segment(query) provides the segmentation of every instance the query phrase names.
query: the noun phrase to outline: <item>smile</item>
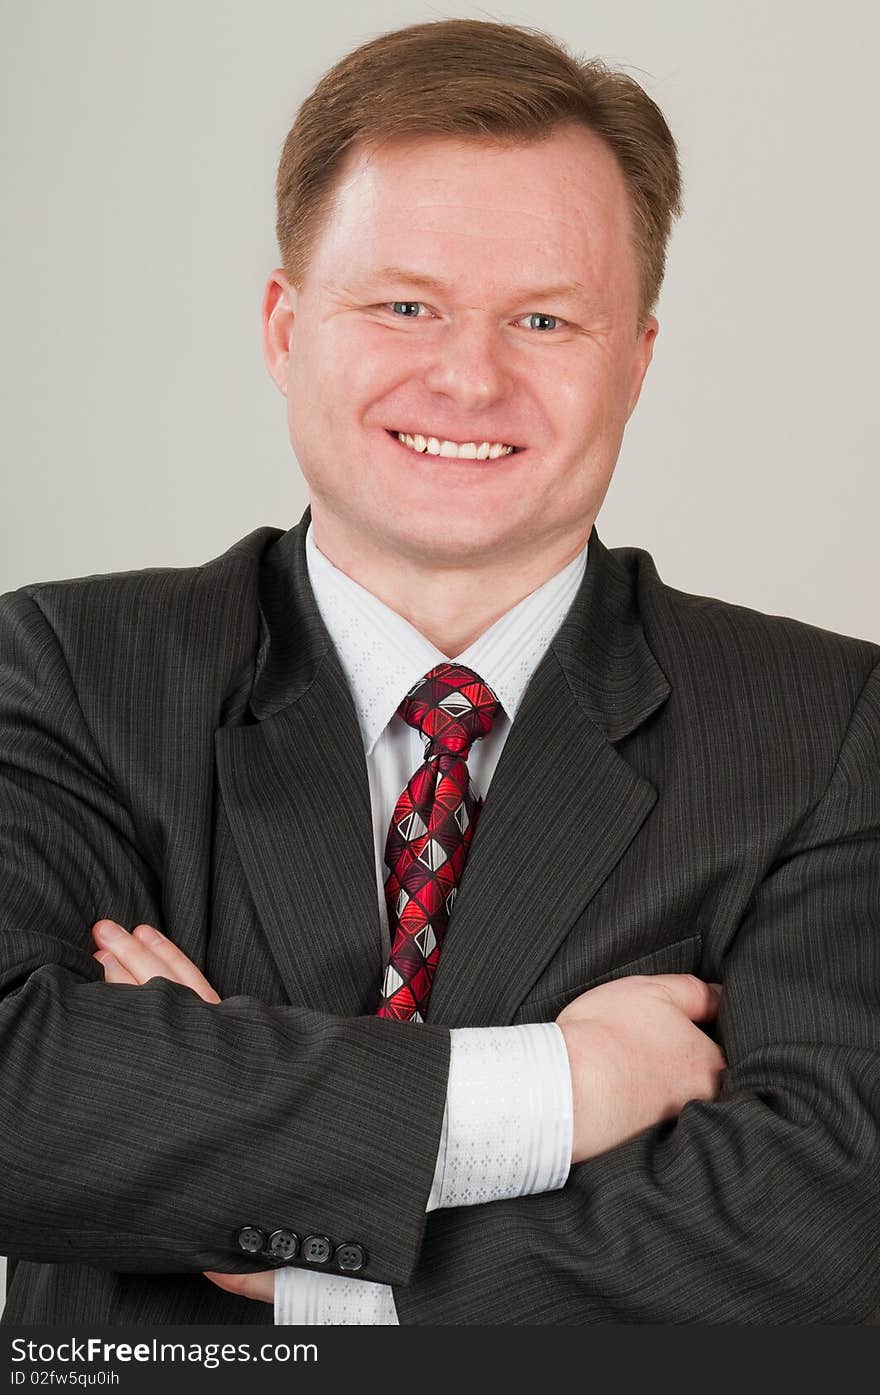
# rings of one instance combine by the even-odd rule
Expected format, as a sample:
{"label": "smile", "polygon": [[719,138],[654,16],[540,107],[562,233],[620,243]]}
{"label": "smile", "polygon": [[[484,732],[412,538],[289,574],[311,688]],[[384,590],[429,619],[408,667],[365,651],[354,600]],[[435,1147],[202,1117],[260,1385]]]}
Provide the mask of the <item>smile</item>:
{"label": "smile", "polygon": [[460,443],[432,436],[390,431],[400,443],[417,452],[450,459],[493,460],[516,451],[517,447],[498,442],[471,442]]}

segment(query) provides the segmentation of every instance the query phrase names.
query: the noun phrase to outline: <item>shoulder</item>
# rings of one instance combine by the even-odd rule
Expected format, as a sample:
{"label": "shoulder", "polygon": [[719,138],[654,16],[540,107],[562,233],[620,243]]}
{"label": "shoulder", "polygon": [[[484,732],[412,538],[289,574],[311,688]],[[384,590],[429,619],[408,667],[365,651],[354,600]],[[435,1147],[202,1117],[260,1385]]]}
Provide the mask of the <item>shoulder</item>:
{"label": "shoulder", "polygon": [[66,615],[105,612],[109,615],[128,610],[134,604],[148,606],[148,614],[170,605],[176,609],[204,597],[222,603],[233,602],[250,575],[255,581],[265,550],[282,534],[279,528],[261,527],[237,541],[217,557],[201,564],[184,567],[151,567],[122,571],[90,574],[61,580],[29,583],[3,597],[4,601],[13,596],[29,596],[49,620],[56,618],[62,628]]}
{"label": "shoulder", "polygon": [[181,676],[188,670],[193,681],[208,668],[229,674],[245,656],[252,655],[259,636],[259,579],[265,553],[282,534],[281,528],[260,527],[239,540],[220,555],[200,565],[185,567],[156,567],[27,584],[0,597],[0,620],[9,657],[10,646],[25,659],[39,649],[58,648],[76,688],[137,672],[149,681],[166,670]]}
{"label": "shoulder", "polygon": [[794,617],[768,613],[716,597],[689,592],[664,582],[650,553],[638,547],[608,549],[615,564],[628,574],[631,593],[649,644],[679,700],[732,718],[783,724],[802,723],[805,731],[818,726],[838,732],[849,718],[863,690],[880,663],[880,643],[821,628]]}

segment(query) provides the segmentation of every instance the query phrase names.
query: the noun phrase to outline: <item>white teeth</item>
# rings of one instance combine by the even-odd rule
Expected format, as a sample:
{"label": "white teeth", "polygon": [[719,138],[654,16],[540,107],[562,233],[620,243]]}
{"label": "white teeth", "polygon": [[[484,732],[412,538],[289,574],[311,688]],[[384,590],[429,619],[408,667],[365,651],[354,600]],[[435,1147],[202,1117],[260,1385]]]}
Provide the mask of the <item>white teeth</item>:
{"label": "white teeth", "polygon": [[513,452],[514,447],[498,443],[483,442],[478,444],[474,442],[459,443],[431,436],[427,437],[420,434],[411,435],[406,433],[397,432],[398,440],[418,452],[446,458],[473,459],[495,459]]}

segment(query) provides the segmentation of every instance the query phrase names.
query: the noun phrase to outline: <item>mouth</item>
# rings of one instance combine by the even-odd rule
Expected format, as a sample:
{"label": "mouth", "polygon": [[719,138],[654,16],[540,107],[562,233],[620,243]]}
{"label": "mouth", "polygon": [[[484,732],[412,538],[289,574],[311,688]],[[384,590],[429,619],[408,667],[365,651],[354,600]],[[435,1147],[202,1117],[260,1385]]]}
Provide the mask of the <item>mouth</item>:
{"label": "mouth", "polygon": [[497,460],[522,452],[524,448],[500,442],[472,441],[461,443],[417,433],[413,434],[386,428],[386,434],[404,449],[411,453],[441,459],[445,462],[463,461],[469,464],[494,464]]}

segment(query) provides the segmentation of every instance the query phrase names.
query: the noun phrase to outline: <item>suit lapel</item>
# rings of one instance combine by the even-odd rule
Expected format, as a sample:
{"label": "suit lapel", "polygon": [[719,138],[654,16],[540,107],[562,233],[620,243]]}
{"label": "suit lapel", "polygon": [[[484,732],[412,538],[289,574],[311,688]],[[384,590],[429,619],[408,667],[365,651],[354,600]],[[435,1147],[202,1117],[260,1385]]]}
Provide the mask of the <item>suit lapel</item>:
{"label": "suit lapel", "polygon": [[626,850],[657,799],[657,789],[618,753],[614,744],[633,731],[664,702],[671,688],[647,643],[638,614],[630,571],[601,544],[594,529],[591,535],[587,569],[569,613],[530,681],[496,767],[462,878],[433,985],[427,1020],[454,1025],[506,1024],[593,895]]}
{"label": "suit lapel", "polygon": [[214,734],[219,788],[251,892],[291,1002],[343,1015],[358,1015],[374,1007],[381,968],[381,943],[369,792],[364,752],[352,697],[331,641],[318,612],[308,579],[304,542],[310,515],[308,510],[298,526],[282,536],[271,549],[261,581],[260,603],[263,635],[250,702],[252,724],[222,728]]}
{"label": "suit lapel", "polygon": [[[432,991],[428,1019],[453,1026],[507,1023],[580,914],[627,848],[657,799],[657,790],[614,747],[663,704],[671,689],[643,634],[633,572],[603,546],[593,528],[585,576],[568,614],[529,683],[498,763],[461,882]],[[304,543],[310,511],[271,547],[261,579],[262,638],[250,700],[250,724],[223,727],[215,735],[219,788],[254,900],[291,1001],[346,1016],[372,1012],[381,973],[381,937],[366,762],[352,696],[309,584]]]}

